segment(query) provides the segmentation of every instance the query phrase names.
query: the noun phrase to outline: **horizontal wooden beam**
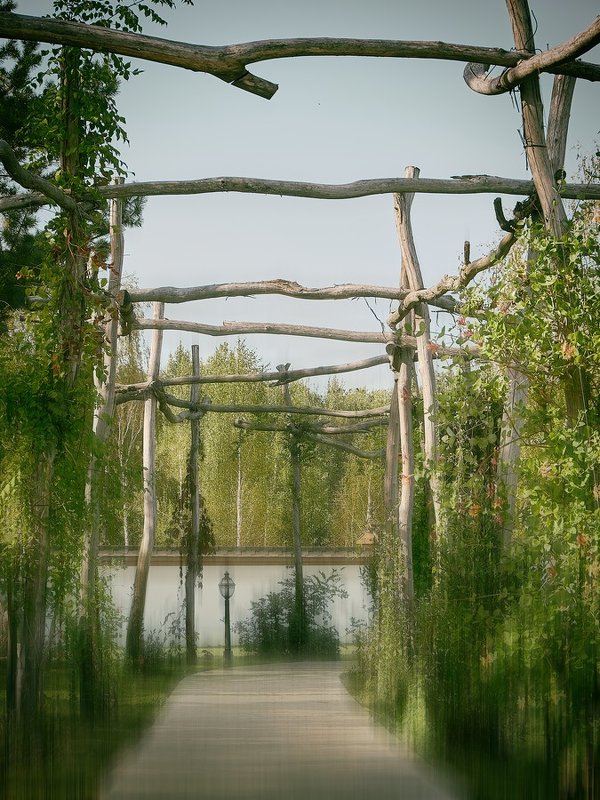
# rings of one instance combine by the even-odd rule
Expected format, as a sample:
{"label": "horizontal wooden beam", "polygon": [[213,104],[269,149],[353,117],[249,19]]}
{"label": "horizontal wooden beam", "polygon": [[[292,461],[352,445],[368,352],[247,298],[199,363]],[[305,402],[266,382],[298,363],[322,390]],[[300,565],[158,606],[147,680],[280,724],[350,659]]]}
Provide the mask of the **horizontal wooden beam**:
{"label": "horizontal wooden beam", "polygon": [[355,342],[383,344],[396,339],[406,347],[416,347],[416,341],[414,337],[403,336],[397,337],[391,332],[385,332],[355,331],[329,328],[288,324],[278,324],[246,322],[232,322],[226,321],[220,326],[194,322],[163,319],[138,319],[132,327],[143,330],[168,330],[183,331],[219,337],[224,336],[257,334],[278,335],[285,335]]}
{"label": "horizontal wooden beam", "polygon": [[[248,72],[248,65],[261,61],[295,57],[338,56],[429,59],[446,60],[514,67],[532,54],[498,48],[430,41],[407,41],[372,39],[332,38],[302,38],[266,40],[219,46],[208,46],[170,40],[58,19],[4,13],[0,15],[0,37],[74,46],[102,52],[106,51],[210,74],[236,87],[267,99],[271,98],[279,88],[277,84]],[[541,61],[537,69],[572,75],[589,80],[600,80],[600,68],[596,65],[573,61],[566,63],[549,63]]]}
{"label": "horizontal wooden beam", "polygon": [[[486,175],[462,175],[449,178],[392,178],[366,179],[344,184],[325,184],[310,182],[275,180],[247,177],[216,177],[191,180],[139,182],[94,187],[94,194],[105,199],[138,197],[195,195],[230,192],[334,200],[339,200],[398,193],[415,193],[452,195],[487,194],[503,194],[519,196],[530,196],[534,191],[533,181]],[[52,201],[41,191],[7,196],[0,198],[0,211],[46,204]],[[559,194],[565,199],[600,200],[600,184],[565,183],[558,187]]]}
{"label": "horizontal wooden beam", "polygon": [[298,424],[291,422],[287,423],[277,422],[260,422],[237,419],[234,423],[235,427],[246,430],[268,432],[282,432],[300,436],[309,433],[330,435],[364,433],[376,427],[388,426],[388,418],[380,418],[343,426],[335,426],[316,423],[309,423],[305,422]]}
{"label": "horizontal wooden beam", "polygon": [[[165,402],[171,406],[206,413],[217,413],[238,414],[242,413],[261,414],[269,413],[280,414],[292,414],[354,419],[366,419],[374,417],[386,417],[389,412],[389,406],[385,406],[368,409],[356,410],[329,409],[320,407],[276,405],[268,404],[215,404],[205,400],[196,403],[176,397],[164,391],[159,391],[160,395]],[[147,385],[138,389],[135,395],[130,391],[127,396],[117,399],[117,405],[133,400],[144,401],[152,393],[156,393],[157,385],[163,382],[155,382],[151,385]]]}
{"label": "horizontal wooden beam", "polygon": [[[399,288],[365,284],[342,284],[326,287],[305,287],[296,282],[283,279],[260,281],[223,283],[189,287],[177,287],[169,286],[150,288],[138,288],[126,290],[129,302],[135,303],[160,301],[167,303],[176,304],[193,301],[226,297],[250,297],[258,295],[278,295],[307,300],[328,300],[351,299],[360,297],[402,300],[408,292],[402,292]],[[449,295],[445,297],[437,297],[431,300],[431,304],[444,310],[453,311],[456,306],[456,299]]]}
{"label": "horizontal wooden beam", "polygon": [[[386,354],[366,359],[334,365],[326,365],[317,367],[291,370],[285,373],[275,372],[264,372],[243,374],[217,375],[185,376],[174,378],[163,378],[161,382],[163,386],[176,386],[189,385],[194,383],[203,384],[248,383],[272,382],[274,386],[292,382],[310,377],[341,374],[379,366],[389,363],[389,358]],[[145,382],[128,384],[117,384],[116,391],[118,395],[125,395],[129,393],[135,393],[149,388],[149,384]]]}

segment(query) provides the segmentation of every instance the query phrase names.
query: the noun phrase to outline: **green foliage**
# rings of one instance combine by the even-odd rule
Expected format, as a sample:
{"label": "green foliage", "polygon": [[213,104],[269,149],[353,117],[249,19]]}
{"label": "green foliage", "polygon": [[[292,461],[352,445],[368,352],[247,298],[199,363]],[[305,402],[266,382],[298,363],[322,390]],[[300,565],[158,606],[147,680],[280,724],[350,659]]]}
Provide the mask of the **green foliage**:
{"label": "green foliage", "polygon": [[401,716],[407,700],[409,685],[409,663],[411,658],[412,640],[410,621],[400,597],[401,576],[403,571],[399,548],[388,529],[383,529],[379,536],[371,563],[365,574],[368,589],[372,599],[372,623],[367,631],[358,631],[358,674],[362,676],[368,701],[378,711],[384,711],[394,719]]}
{"label": "green foliage", "polygon": [[[439,474],[442,482],[443,521],[433,552],[431,586],[418,598],[415,616],[414,656],[406,649],[404,608],[394,608],[395,596],[381,595],[381,564],[370,582],[375,596],[376,624],[360,644],[361,663],[373,703],[386,705],[388,717],[404,709],[402,687],[424,701],[428,725],[428,754],[442,756],[471,774],[474,797],[593,797],[600,751],[600,699],[598,677],[600,658],[600,607],[598,603],[600,496],[599,375],[599,249],[596,206],[584,203],[577,208],[566,237],[555,242],[536,225],[526,226],[518,245],[505,264],[467,293],[466,316],[477,309],[477,321],[459,320],[459,341],[476,340],[489,360],[476,368],[452,367],[438,378]],[[528,403],[512,412],[522,416],[520,465],[511,548],[502,548],[506,517],[504,489],[498,474],[500,430],[506,382],[502,365],[516,366],[528,379]],[[572,386],[580,385],[579,414],[573,414]],[[507,763],[511,773],[510,789],[505,777]]]}
{"label": "green foliage", "polygon": [[[116,175],[126,175],[127,168],[120,155],[119,144],[128,143],[124,117],[118,113],[116,98],[120,82],[138,74],[140,70],[132,70],[129,62],[114,53],[99,53],[84,49],[54,48],[47,53],[46,67],[37,74],[36,84],[41,91],[42,102],[33,108],[23,127],[23,134],[29,146],[38,152],[32,166],[45,169],[60,162],[65,141],[66,125],[63,115],[67,93],[76,93],[76,122],[78,175],[69,174],[60,169],[53,174],[58,183],[77,189],[109,182]],[[159,24],[167,24],[156,9],[176,7],[175,0],[149,0],[145,2],[122,3],[111,0],[54,0],[54,18],[76,21],[137,33],[141,31],[141,17]],[[82,91],[78,91],[79,75],[86,81]],[[67,83],[63,80],[65,73],[70,77]],[[193,0],[182,0],[188,5]]]}
{"label": "green foliage", "polygon": [[[485,318],[473,326],[473,335],[481,342],[485,353],[500,363],[513,364],[530,377],[541,402],[560,386],[564,373],[570,369],[584,368],[592,380],[591,391],[596,395],[600,387],[600,334],[597,323],[600,316],[600,241],[594,227],[586,223],[586,215],[580,212],[572,221],[568,232],[560,242],[550,237],[537,225],[530,226],[524,231],[516,257],[511,257],[502,273],[497,274],[489,286],[470,293],[469,305],[484,307]],[[528,249],[534,256],[526,260],[523,256]]]}
{"label": "green foliage", "polygon": [[[204,456],[201,466],[201,483],[209,515],[213,522],[218,546],[236,546],[238,527],[238,508],[241,546],[281,546],[287,544],[284,516],[289,505],[287,481],[288,469],[282,434],[243,432],[234,429],[233,422],[240,414],[209,413],[201,420],[201,434]],[[202,364],[202,373],[214,375],[244,374],[263,371],[264,367],[257,353],[242,340],[238,340],[233,348],[223,343]],[[260,383],[223,383],[203,387],[203,391],[214,404],[277,404],[281,402],[281,390],[271,389]],[[258,420],[265,419],[260,415],[251,415]],[[238,507],[238,487],[240,495]]]}
{"label": "green foliage", "polygon": [[336,569],[327,576],[324,572],[304,577],[304,592],[306,636],[301,653],[293,646],[291,630],[295,609],[295,578],[291,576],[280,582],[282,589],[278,592],[272,592],[257,601],[251,602],[251,617],[236,624],[241,646],[247,652],[266,656],[291,655],[330,658],[339,656],[339,633],[331,623],[330,604],[337,598],[347,598],[347,593],[341,584],[342,577]]}
{"label": "green foliage", "polygon": [[[35,275],[42,256],[38,237],[32,229],[35,223],[35,215],[29,208],[5,212],[0,237],[0,335],[7,332],[11,309],[22,308],[26,305],[26,283],[22,275],[28,271]],[[23,143],[21,132],[32,109],[39,100],[31,86],[31,72],[39,66],[41,59],[36,43],[20,43],[11,40],[4,43],[0,48],[0,137],[9,143],[19,158],[25,158],[27,150]],[[0,194],[5,195],[15,194],[18,188],[6,177],[0,177]],[[8,0],[0,4],[0,11],[6,12],[15,11],[15,2]]]}

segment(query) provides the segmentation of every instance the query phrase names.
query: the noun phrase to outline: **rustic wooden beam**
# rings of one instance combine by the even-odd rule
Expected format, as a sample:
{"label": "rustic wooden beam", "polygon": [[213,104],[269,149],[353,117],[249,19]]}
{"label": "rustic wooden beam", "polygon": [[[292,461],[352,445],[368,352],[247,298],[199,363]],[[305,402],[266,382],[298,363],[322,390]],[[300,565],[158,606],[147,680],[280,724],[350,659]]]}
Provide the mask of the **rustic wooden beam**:
{"label": "rustic wooden beam", "polygon": [[[150,562],[155,541],[156,527],[156,437],[155,424],[157,399],[152,395],[146,400],[144,412],[143,443],[143,477],[144,519],[142,535],[139,549],[126,636],[126,650],[129,658],[135,662],[141,658],[142,652],[143,621]],[[158,329],[153,332],[148,371],[149,382],[156,380],[159,374],[162,343],[162,331]],[[156,303],[153,308],[155,317],[161,317],[164,312],[164,304]]]}
{"label": "rustic wooden beam", "polygon": [[[163,378],[161,382],[163,386],[175,386],[188,385],[193,383],[206,384],[272,382],[275,386],[311,377],[326,375],[346,373],[383,365],[388,363],[387,354],[357,361],[340,364],[293,370],[288,371],[283,374],[276,372],[265,372],[236,375],[218,375],[186,376],[175,378]],[[126,395],[149,390],[149,386],[147,382],[142,383],[124,384],[116,386],[117,395],[121,398]],[[127,398],[123,399],[117,399],[117,403],[126,402]],[[138,399],[133,395],[130,399]]]}
{"label": "rustic wooden beam", "polygon": [[[221,336],[259,334],[299,336],[341,341],[379,344],[394,343],[415,350],[417,337],[403,336],[390,332],[377,333],[366,331],[355,331],[275,323],[233,322],[224,322],[222,326],[216,326],[193,322],[158,319],[142,319],[137,321],[134,327],[144,330],[176,330],[203,334],[213,336]],[[476,345],[465,347],[444,347],[436,345],[432,347],[433,357],[440,358],[459,356],[469,358],[474,358],[480,356],[480,348]],[[289,382],[280,378],[280,383]]]}
{"label": "rustic wooden beam", "polygon": [[411,388],[413,365],[411,352],[403,346],[400,356],[401,361],[398,376],[397,399],[399,410],[401,477],[401,487],[398,511],[398,525],[402,556],[402,596],[407,606],[409,617],[412,616],[414,601],[414,587],[412,541],[413,518],[415,487],[415,468],[414,445],[412,431],[412,397]]}
{"label": "rustic wooden beam", "polygon": [[261,422],[249,421],[242,419],[238,419],[234,421],[234,426],[246,430],[258,431],[281,432],[297,434],[314,433],[333,435],[352,433],[362,433],[367,432],[373,428],[387,425],[387,417],[380,417],[382,418],[366,421],[358,424],[341,426],[321,425],[313,423],[301,423],[303,424],[272,422]]}
{"label": "rustic wooden beam", "polygon": [[[452,195],[481,194],[505,194],[519,196],[530,196],[534,190],[533,181],[486,175],[464,175],[447,178],[422,178],[418,180],[403,178],[366,179],[344,184],[323,184],[312,182],[291,181],[229,176],[176,181],[129,182],[119,187],[110,185],[94,187],[94,192],[104,199],[148,196],[174,196],[232,192],[336,200],[405,192]],[[49,200],[44,193],[34,192],[0,197],[0,212],[13,209],[47,204]],[[559,188],[560,196],[567,199],[600,200],[600,184],[564,183]]]}
{"label": "rustic wooden beam", "polygon": [[[188,664],[193,665],[197,663],[197,652],[195,614],[195,599],[197,578],[200,571],[200,534],[201,502],[199,482],[200,442],[200,424],[198,419],[193,419],[190,424],[189,477],[189,504],[191,515],[189,532],[185,539],[187,559],[185,581],[185,617],[186,659]],[[199,345],[192,345],[191,349],[193,374],[198,377],[200,370]],[[195,406],[199,400],[199,384],[191,384],[190,391],[190,405]]]}
{"label": "rustic wooden beam", "polygon": [[321,434],[313,433],[308,433],[307,438],[318,443],[325,444],[349,453],[361,458],[368,459],[382,459],[385,455],[385,449],[381,449],[376,451],[365,451],[350,444],[344,441],[332,438]]}
{"label": "rustic wooden beam", "polygon": [[[231,404],[214,404],[207,400],[194,402],[182,399],[161,390],[162,381],[156,381],[149,385],[142,385],[137,391],[135,397],[131,391],[124,400],[117,400],[118,404],[135,400],[144,401],[150,393],[159,394],[168,405],[191,410],[195,412],[212,413],[226,413],[230,414],[247,413],[257,414],[276,413],[326,416],[353,419],[363,419],[382,416],[388,413],[389,409],[385,406],[361,410],[341,410],[316,407],[275,405]],[[197,386],[197,382],[190,385]]]}
{"label": "rustic wooden beam", "polygon": [[[359,297],[389,299],[402,299],[403,295],[398,288],[364,284],[342,284],[326,287],[305,287],[296,282],[283,279],[261,281],[225,283],[188,287],[175,287],[171,286],[131,289],[127,291],[127,298],[132,303],[158,301],[175,304],[193,301],[226,297],[248,297],[273,294],[308,300],[324,300],[353,299]],[[431,304],[444,310],[455,311],[456,301],[452,296],[433,298]]]}
{"label": "rustic wooden beam", "polygon": [[225,321],[221,326],[186,321],[149,319],[139,319],[134,323],[134,328],[144,330],[156,330],[154,329],[184,331],[203,334],[211,336],[223,336],[257,334],[287,335],[344,341],[380,344],[399,338],[405,346],[416,347],[416,341],[414,337],[398,337],[390,332],[355,331],[299,325]]}
{"label": "rustic wooden beam", "polygon": [[[267,99],[271,98],[279,88],[277,84],[248,72],[248,65],[260,61],[297,57],[332,56],[355,56],[389,58],[437,59],[516,67],[527,53],[487,47],[430,41],[406,41],[371,39],[331,38],[300,38],[267,40],[219,46],[209,46],[186,43],[63,20],[5,13],[0,15],[0,36],[11,39],[17,39],[86,48],[102,52],[106,51],[210,74],[236,87]],[[600,68],[596,65],[579,62],[555,63],[550,59],[547,64],[543,59],[536,69],[570,74],[590,80],[600,80]]]}

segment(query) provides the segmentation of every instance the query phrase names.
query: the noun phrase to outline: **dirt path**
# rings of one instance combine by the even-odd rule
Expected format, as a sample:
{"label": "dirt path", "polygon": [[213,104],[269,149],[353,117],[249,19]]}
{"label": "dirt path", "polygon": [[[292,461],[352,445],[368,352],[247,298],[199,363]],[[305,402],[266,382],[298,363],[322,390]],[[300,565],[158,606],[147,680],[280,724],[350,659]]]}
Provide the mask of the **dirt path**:
{"label": "dirt path", "polygon": [[459,796],[450,792],[428,769],[379,727],[373,725],[367,712],[348,695],[339,678],[343,666],[339,663],[297,663],[248,667],[201,673],[188,677],[178,685],[155,723],[135,749],[127,753],[108,778],[101,800],[120,800],[142,798],[216,800],[423,800],[455,800]]}

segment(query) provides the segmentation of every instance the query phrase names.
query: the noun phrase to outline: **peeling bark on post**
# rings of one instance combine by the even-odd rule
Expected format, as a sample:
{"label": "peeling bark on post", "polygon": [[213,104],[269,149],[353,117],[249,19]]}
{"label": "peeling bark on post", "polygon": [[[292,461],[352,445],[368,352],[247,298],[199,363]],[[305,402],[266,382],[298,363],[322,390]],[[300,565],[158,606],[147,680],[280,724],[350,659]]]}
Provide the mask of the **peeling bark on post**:
{"label": "peeling bark on post", "polygon": [[[150,562],[155,540],[156,509],[155,462],[156,441],[155,436],[155,422],[157,401],[153,395],[145,401],[143,439],[143,485],[144,507],[144,524],[135,577],[131,607],[127,630],[126,645],[127,656],[138,665],[143,655],[143,623],[146,593]],[[159,376],[162,339],[162,332],[159,328],[153,332],[150,354],[148,378],[149,382],[156,380]],[[164,304],[156,303],[153,307],[153,315],[157,320],[164,316]]]}
{"label": "peeling bark on post", "polygon": [[[436,539],[441,527],[441,508],[440,486],[437,471],[437,434],[435,418],[437,409],[436,382],[433,364],[430,317],[428,306],[422,303],[414,307],[414,333],[421,333],[416,338],[419,369],[421,379],[423,406],[423,431],[425,468],[427,473],[433,507],[434,528],[431,539]],[[424,284],[413,236],[410,215],[414,194],[399,195],[395,194],[394,199],[396,221],[402,256],[402,263],[409,288],[414,292],[424,289]],[[419,178],[419,169],[415,167],[407,167],[404,174],[408,178]]]}
{"label": "peeling bark on post", "polygon": [[[191,519],[191,529],[188,534],[187,540],[187,566],[185,582],[186,645],[186,653],[187,663],[191,665],[196,663],[197,657],[195,621],[195,592],[199,566],[200,502],[198,460],[200,441],[199,419],[193,418],[191,422],[191,438],[188,476],[190,491]],[[192,370],[194,376],[199,376],[200,370],[199,345],[192,345]],[[199,384],[192,384],[190,392],[190,402],[196,405],[199,395]]]}
{"label": "peeling bark on post", "polygon": [[[104,366],[106,374],[106,382],[96,382],[96,387],[101,399],[101,404],[95,411],[93,424],[95,439],[101,445],[107,441],[111,429],[115,403],[115,387],[117,363],[118,329],[118,314],[116,305],[110,309],[110,317],[105,326],[105,338],[109,348],[104,355]],[[96,456],[92,455],[86,486],[86,499],[92,506],[93,523],[85,544],[81,573],[81,601],[82,607],[95,587],[96,564],[98,541],[99,510],[97,506],[98,499],[96,491],[97,471],[98,466]],[[109,216],[111,249],[111,262],[108,283],[108,292],[116,303],[116,296],[120,288],[124,251],[124,244],[122,226],[122,202],[112,200],[110,206]]]}
{"label": "peeling bark on post", "polygon": [[414,490],[415,486],[414,469],[414,449],[412,431],[412,410],[411,381],[413,354],[409,348],[402,348],[400,368],[398,378],[397,401],[398,399],[401,461],[401,487],[398,517],[398,522],[403,561],[403,578],[402,593],[407,606],[410,619],[414,601],[413,559],[412,554],[412,521],[414,505]]}

